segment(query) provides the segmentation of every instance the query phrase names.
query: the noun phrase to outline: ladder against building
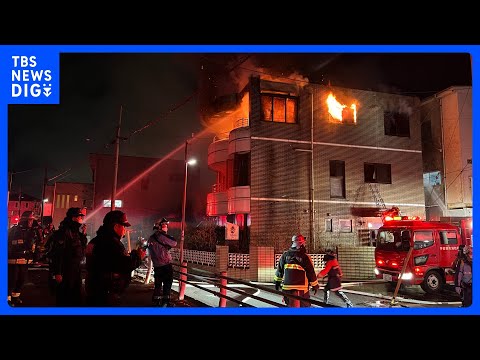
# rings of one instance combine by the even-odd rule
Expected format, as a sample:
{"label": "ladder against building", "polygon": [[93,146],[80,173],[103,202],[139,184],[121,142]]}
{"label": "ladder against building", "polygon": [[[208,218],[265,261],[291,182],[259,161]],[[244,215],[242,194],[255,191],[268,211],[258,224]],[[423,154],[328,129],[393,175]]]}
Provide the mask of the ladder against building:
{"label": "ladder against building", "polygon": [[380,194],[380,192],[378,188],[378,184],[376,183],[368,183],[369,186],[376,204],[379,207],[383,209],[386,209],[386,206],[383,199]]}

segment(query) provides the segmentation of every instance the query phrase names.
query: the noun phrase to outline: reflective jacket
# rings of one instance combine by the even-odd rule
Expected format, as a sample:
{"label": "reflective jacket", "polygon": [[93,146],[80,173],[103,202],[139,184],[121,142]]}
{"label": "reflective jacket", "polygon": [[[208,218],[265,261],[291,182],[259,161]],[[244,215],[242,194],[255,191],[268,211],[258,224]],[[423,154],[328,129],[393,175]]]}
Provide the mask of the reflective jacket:
{"label": "reflective jacket", "polygon": [[23,220],[19,222],[19,224],[11,228],[8,235],[8,257],[9,263],[13,263],[13,261],[21,261],[25,263],[31,263],[32,261],[36,246],[39,246],[43,239],[38,223],[34,220],[32,227],[28,227],[27,222]]}
{"label": "reflective jacket", "polygon": [[325,267],[319,273],[318,277],[321,278],[328,276],[328,280],[327,281],[329,290],[334,291],[339,291],[342,287],[341,282],[341,278],[343,274],[337,259],[333,256],[329,255],[325,255],[324,260],[326,260]]}
{"label": "reflective jacket", "polygon": [[306,252],[305,246],[299,249],[292,247],[283,253],[280,259],[275,273],[274,280],[276,282],[282,282],[282,289],[287,290],[299,290],[305,292],[309,290],[309,285],[313,287],[318,285],[318,283],[314,268],[313,263],[310,257]]}

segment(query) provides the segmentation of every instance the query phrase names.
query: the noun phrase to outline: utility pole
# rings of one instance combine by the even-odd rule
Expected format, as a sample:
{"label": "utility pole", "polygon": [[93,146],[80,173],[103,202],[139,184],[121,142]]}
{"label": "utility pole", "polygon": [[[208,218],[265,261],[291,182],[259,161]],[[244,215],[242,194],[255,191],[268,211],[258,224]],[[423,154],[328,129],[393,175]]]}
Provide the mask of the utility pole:
{"label": "utility pole", "polygon": [[188,170],[187,156],[188,150],[188,140],[186,140],[185,143],[184,164],[185,168],[184,175],[184,188],[182,206],[182,212],[181,233],[181,237],[179,247],[179,261],[181,265],[183,262],[183,251],[184,247],[185,229],[185,221],[186,199],[187,186]]}
{"label": "utility pole", "polygon": [[113,185],[112,189],[111,206],[111,211],[115,210],[116,189],[117,185],[118,168],[119,158],[119,152],[120,132],[121,124],[123,108],[121,104],[120,109],[120,114],[116,133],[115,144],[115,159],[114,168]]}
{"label": "utility pole", "polygon": [[41,206],[41,212],[40,225],[43,229],[44,208],[45,200],[46,186],[48,181],[48,177],[47,174],[48,170],[46,166],[45,168],[44,178],[43,185],[42,193]]}
{"label": "utility pole", "polygon": [[9,181],[7,197],[7,208],[8,210],[8,205],[10,200],[9,199],[11,198],[9,198],[11,190],[12,182],[13,180],[13,176],[14,172],[12,172],[14,171],[10,172],[9,177]]}
{"label": "utility pole", "polygon": [[311,117],[311,162],[310,166],[311,176],[311,198],[310,221],[310,230],[311,242],[312,246],[311,251],[316,251],[315,228],[315,221],[314,186],[314,107],[313,92],[312,88],[311,99],[312,112]]}
{"label": "utility pole", "polygon": [[18,215],[20,219],[21,216],[21,204],[22,200],[21,202],[22,196],[22,188],[20,184],[19,188],[19,192],[18,196],[19,200],[19,208]]}

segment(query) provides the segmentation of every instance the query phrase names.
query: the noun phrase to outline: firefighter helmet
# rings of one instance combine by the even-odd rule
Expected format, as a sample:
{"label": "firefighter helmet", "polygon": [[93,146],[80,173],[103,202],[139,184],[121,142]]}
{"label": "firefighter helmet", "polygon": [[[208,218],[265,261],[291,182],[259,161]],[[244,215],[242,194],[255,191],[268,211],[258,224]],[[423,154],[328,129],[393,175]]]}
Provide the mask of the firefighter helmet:
{"label": "firefighter helmet", "polygon": [[167,224],[168,226],[169,222],[165,217],[162,218],[156,221],[153,228],[154,230],[161,229],[161,228],[163,224]]}
{"label": "firefighter helmet", "polygon": [[292,237],[292,247],[299,248],[302,246],[304,246],[306,242],[304,236],[300,234],[298,234],[293,236]]}

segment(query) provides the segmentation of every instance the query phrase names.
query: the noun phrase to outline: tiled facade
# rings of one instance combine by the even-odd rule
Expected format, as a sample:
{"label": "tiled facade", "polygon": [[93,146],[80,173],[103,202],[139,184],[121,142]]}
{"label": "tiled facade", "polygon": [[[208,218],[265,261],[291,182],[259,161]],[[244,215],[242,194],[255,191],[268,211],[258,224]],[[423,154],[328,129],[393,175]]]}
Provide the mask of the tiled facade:
{"label": "tiled facade", "polygon": [[[425,218],[425,200],[424,196],[419,99],[415,97],[310,84],[303,86],[271,82],[252,77],[248,86],[249,102],[250,162],[249,166],[250,210],[249,214],[250,234],[249,242],[251,255],[255,248],[273,248],[275,253],[281,252],[290,245],[290,237],[298,231],[307,236],[309,252],[319,252],[328,247],[365,245],[364,235],[369,229],[368,224],[374,229],[382,224],[378,215],[358,216],[355,209],[380,210],[386,207],[398,206],[403,214],[416,215]],[[293,123],[266,121],[262,119],[262,94],[279,94],[297,99],[297,122]],[[344,123],[333,119],[326,104],[327,97],[332,92],[340,103],[357,103],[357,114],[356,123]],[[402,113],[408,116],[408,136],[385,135],[384,116],[386,112]],[[331,184],[330,161],[344,161],[344,197],[331,197]],[[391,183],[370,183],[365,181],[365,164],[387,164],[391,170]],[[314,204],[313,227],[311,220],[312,187]],[[311,157],[313,123],[313,163]],[[228,212],[223,215],[233,214],[229,203]],[[312,241],[311,229],[316,241]],[[313,185],[311,170],[313,166]]]}

